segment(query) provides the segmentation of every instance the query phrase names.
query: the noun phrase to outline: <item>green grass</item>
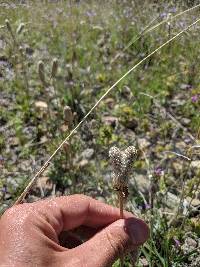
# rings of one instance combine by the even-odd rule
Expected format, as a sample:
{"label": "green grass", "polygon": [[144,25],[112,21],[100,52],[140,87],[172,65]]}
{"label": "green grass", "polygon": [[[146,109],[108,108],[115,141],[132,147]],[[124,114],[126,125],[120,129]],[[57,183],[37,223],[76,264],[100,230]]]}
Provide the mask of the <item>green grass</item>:
{"label": "green grass", "polygon": [[[79,3],[61,1],[57,3],[33,3],[0,8],[0,99],[2,103],[0,107],[0,154],[4,159],[0,182],[0,186],[8,185],[8,198],[1,194],[2,209],[10,205],[23,189],[35,172],[55,149],[69,131],[64,128],[63,109],[65,105],[69,105],[75,113],[74,126],[78,123],[105,91],[129,69],[152,51],[198,18],[198,12],[194,11],[184,15],[171,22],[171,32],[169,36],[169,25],[165,24],[140,38],[126,50],[124,49],[133,37],[137,38],[142,30],[154,18],[158,17],[154,24],[161,21],[174,5],[170,3],[164,8],[164,3],[153,5],[150,0],[134,6],[134,1],[123,1],[119,4],[106,1],[101,6],[95,1],[86,1]],[[189,196],[197,199],[195,193],[199,184],[199,170],[181,158],[164,152],[169,150],[186,155],[189,148],[195,143],[188,134],[195,136],[200,125],[199,105],[200,100],[192,101],[199,93],[200,45],[198,24],[147,60],[139,67],[122,81],[91,115],[70,141],[70,150],[60,151],[44,175],[52,185],[56,185],[56,194],[84,193],[97,198],[102,197],[109,203],[116,203],[109,176],[110,168],[108,161],[108,150],[113,144],[123,148],[134,143],[140,151],[130,183],[130,195],[127,207],[149,222],[151,230],[150,239],[141,250],[140,261],[137,266],[142,266],[141,260],[146,259],[150,267],[191,266],[192,256],[196,257],[198,251],[194,249],[186,253],[183,248],[188,233],[192,233],[195,239],[200,238],[198,217],[195,212],[184,213],[183,202]],[[38,60],[44,61],[47,85],[42,85],[37,72]],[[51,64],[55,56],[60,61],[56,79],[50,80]],[[170,192],[180,201],[180,208],[177,214],[177,203],[168,206]],[[81,155],[88,147],[94,150],[93,156],[88,159]],[[5,23],[8,18],[15,37],[15,43]],[[35,104],[39,101],[47,102],[48,108],[38,108]],[[184,127],[178,127],[169,116],[174,116]],[[16,31],[21,22],[26,25],[19,35]],[[39,198],[38,185],[30,192]],[[117,124],[109,123],[108,115],[116,118]],[[176,13],[188,8],[177,4]],[[154,170],[158,167],[163,169],[162,174],[156,175]],[[199,155],[191,154],[192,161],[197,162]],[[145,187],[138,178],[142,175],[146,181]],[[51,190],[44,189],[45,197],[51,194]],[[144,206],[145,202],[154,206],[149,209]],[[174,221],[170,224],[172,218],[172,214],[176,214]],[[128,258],[125,266],[131,266]],[[180,246],[176,245],[175,239],[179,240]],[[11,180],[17,183],[16,188]],[[120,52],[120,56],[112,62]],[[114,266],[120,266],[117,262]]]}

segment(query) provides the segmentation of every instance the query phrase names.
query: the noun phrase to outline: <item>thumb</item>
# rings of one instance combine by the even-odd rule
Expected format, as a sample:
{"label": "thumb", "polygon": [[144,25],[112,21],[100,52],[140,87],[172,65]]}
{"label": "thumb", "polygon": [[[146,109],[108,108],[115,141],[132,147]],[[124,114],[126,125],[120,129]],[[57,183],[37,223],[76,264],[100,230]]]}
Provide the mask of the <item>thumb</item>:
{"label": "thumb", "polygon": [[142,244],[147,240],[149,232],[148,227],[143,221],[137,218],[129,218],[125,220],[121,219],[111,224],[98,233],[91,239],[80,246],[75,248],[70,251],[71,255],[71,258],[75,258],[80,260],[81,266],[94,267],[106,267],[111,265],[121,255],[129,250],[134,248]]}

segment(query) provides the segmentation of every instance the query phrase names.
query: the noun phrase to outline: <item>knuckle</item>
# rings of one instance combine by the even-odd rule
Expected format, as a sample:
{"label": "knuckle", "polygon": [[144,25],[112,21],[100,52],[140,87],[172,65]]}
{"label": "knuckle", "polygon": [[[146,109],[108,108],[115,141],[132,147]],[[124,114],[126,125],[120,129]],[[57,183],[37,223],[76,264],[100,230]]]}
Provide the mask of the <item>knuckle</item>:
{"label": "knuckle", "polygon": [[6,218],[10,219],[11,218],[15,218],[18,214],[18,213],[21,208],[22,207],[16,206],[14,206],[6,210],[2,216],[2,218]]}
{"label": "knuckle", "polygon": [[88,196],[81,194],[77,194],[73,195],[73,197],[79,199],[80,200],[87,201],[90,200],[88,201],[92,200],[92,198]]}

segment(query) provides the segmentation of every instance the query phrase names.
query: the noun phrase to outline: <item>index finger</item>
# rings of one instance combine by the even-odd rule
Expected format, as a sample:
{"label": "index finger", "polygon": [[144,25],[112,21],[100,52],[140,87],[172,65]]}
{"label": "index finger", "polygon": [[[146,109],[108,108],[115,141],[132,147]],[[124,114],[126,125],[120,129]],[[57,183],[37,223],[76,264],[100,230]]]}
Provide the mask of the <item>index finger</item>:
{"label": "index finger", "polygon": [[[73,195],[69,196],[66,196],[48,199],[43,201],[39,201],[32,204],[37,209],[39,213],[44,215],[46,220],[50,223],[52,227],[56,230],[57,234],[64,230],[70,230],[75,228],[81,225],[89,226],[95,228],[102,227],[107,225],[119,219],[120,215],[119,209],[96,200],[87,196],[83,195]],[[124,212],[124,218],[128,218],[133,217],[133,214],[128,212]]]}

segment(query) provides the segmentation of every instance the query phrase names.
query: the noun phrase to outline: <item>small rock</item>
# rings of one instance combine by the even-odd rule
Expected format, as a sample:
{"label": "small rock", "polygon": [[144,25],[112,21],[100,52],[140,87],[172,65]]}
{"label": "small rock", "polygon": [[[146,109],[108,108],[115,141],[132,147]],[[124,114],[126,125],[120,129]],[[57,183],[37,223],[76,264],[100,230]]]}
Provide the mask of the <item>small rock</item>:
{"label": "small rock", "polygon": [[106,125],[108,125],[114,127],[117,125],[118,119],[116,117],[110,116],[106,116],[102,117],[102,122]]}
{"label": "small rock", "polygon": [[134,130],[138,127],[138,120],[135,118],[130,118],[126,121],[122,122],[122,123],[125,127],[129,129]]}
{"label": "small rock", "polygon": [[9,142],[10,146],[14,147],[19,145],[19,138],[15,137],[11,138],[9,138]]}
{"label": "small rock", "polygon": [[122,97],[123,95],[126,99],[130,99],[132,95],[131,89],[127,86],[124,86],[122,92]]}
{"label": "small rock", "polygon": [[180,95],[179,95],[175,97],[174,98],[171,102],[171,106],[173,107],[182,106],[185,104],[186,100],[185,99],[181,99]]}
{"label": "small rock", "polygon": [[172,208],[177,207],[178,203],[179,205],[180,200],[176,195],[170,192],[167,192],[167,197],[166,195],[167,202],[168,203],[166,203],[168,207],[174,209]]}
{"label": "small rock", "polygon": [[185,90],[186,89],[190,89],[191,87],[191,85],[187,84],[181,84],[180,87],[180,89]]}
{"label": "small rock", "polygon": [[4,50],[3,49],[6,47],[6,44],[4,40],[0,39],[0,49]]}
{"label": "small rock", "polygon": [[12,199],[12,195],[10,193],[6,193],[4,197],[4,200],[7,200]]}
{"label": "small rock", "polygon": [[[135,177],[135,179],[141,191],[144,193],[148,191],[149,191],[150,186],[150,182],[149,181],[145,176],[146,175],[136,174]],[[133,184],[134,186],[134,180],[131,179],[130,181],[132,185]]]}
{"label": "small rock", "polygon": [[109,98],[105,99],[104,103],[111,109],[113,108],[115,104],[115,100],[112,98]]}
{"label": "small rock", "polygon": [[191,167],[195,169],[199,168],[200,166],[200,160],[196,160],[191,162]]}
{"label": "small rock", "polygon": [[21,162],[20,166],[19,164],[19,169],[23,171],[31,170],[29,171],[33,170],[31,168],[30,160],[23,160],[23,162]]}
{"label": "small rock", "polygon": [[[186,148],[186,144],[182,141],[176,143],[176,148],[177,146],[178,150],[184,151]],[[182,154],[182,153],[181,152],[181,154]]]}
{"label": "small rock", "polygon": [[17,189],[19,184],[17,182],[14,178],[9,176],[7,179],[7,185],[11,187],[12,187],[13,190],[16,190]]}
{"label": "small rock", "polygon": [[175,160],[172,164],[173,167],[176,173],[180,172],[181,170],[182,172],[183,167],[181,163],[179,162],[175,162]]}
{"label": "small rock", "polygon": [[147,267],[149,266],[147,259],[146,261],[146,258],[140,258],[139,263],[142,265],[140,266]]}
{"label": "small rock", "polygon": [[187,118],[182,118],[181,120],[182,124],[187,125],[189,125],[191,122],[191,120]]}
{"label": "small rock", "polygon": [[34,52],[33,48],[29,47],[31,46],[26,45],[25,47],[26,55],[27,53],[30,57]]}
{"label": "small rock", "polygon": [[41,200],[41,198],[33,195],[28,195],[27,201],[26,199],[24,202],[32,203],[35,202],[39,200]]}
{"label": "small rock", "polygon": [[86,166],[87,164],[88,166],[89,161],[86,159],[81,160],[78,164],[78,165],[81,169],[82,168]]}
{"label": "small rock", "polygon": [[42,144],[46,143],[48,140],[47,136],[43,135],[45,136],[43,136],[40,138],[40,142],[38,143]]}
{"label": "small rock", "polygon": [[200,200],[196,198],[195,197],[192,201],[190,197],[187,197],[187,201],[190,203],[191,201],[191,205],[194,207],[196,207],[200,206]]}
{"label": "small rock", "polygon": [[91,159],[94,153],[94,149],[90,148],[88,148],[84,150],[81,154],[81,158],[85,159],[89,159],[87,160]]}
{"label": "small rock", "polygon": [[88,127],[93,128],[97,127],[98,123],[97,120],[93,119],[88,123]]}
{"label": "small rock", "polygon": [[69,129],[68,125],[64,124],[63,124],[60,126],[60,130],[63,132],[67,132]]}
{"label": "small rock", "polygon": [[139,148],[142,149],[148,148],[151,144],[146,138],[139,138],[138,141]]}
{"label": "small rock", "polygon": [[189,247],[196,248],[197,247],[197,243],[193,238],[189,237],[187,237],[185,241],[185,245],[186,243]]}
{"label": "small rock", "polygon": [[36,101],[35,104],[36,108],[43,109],[47,109],[48,106],[46,102],[42,101]]}

